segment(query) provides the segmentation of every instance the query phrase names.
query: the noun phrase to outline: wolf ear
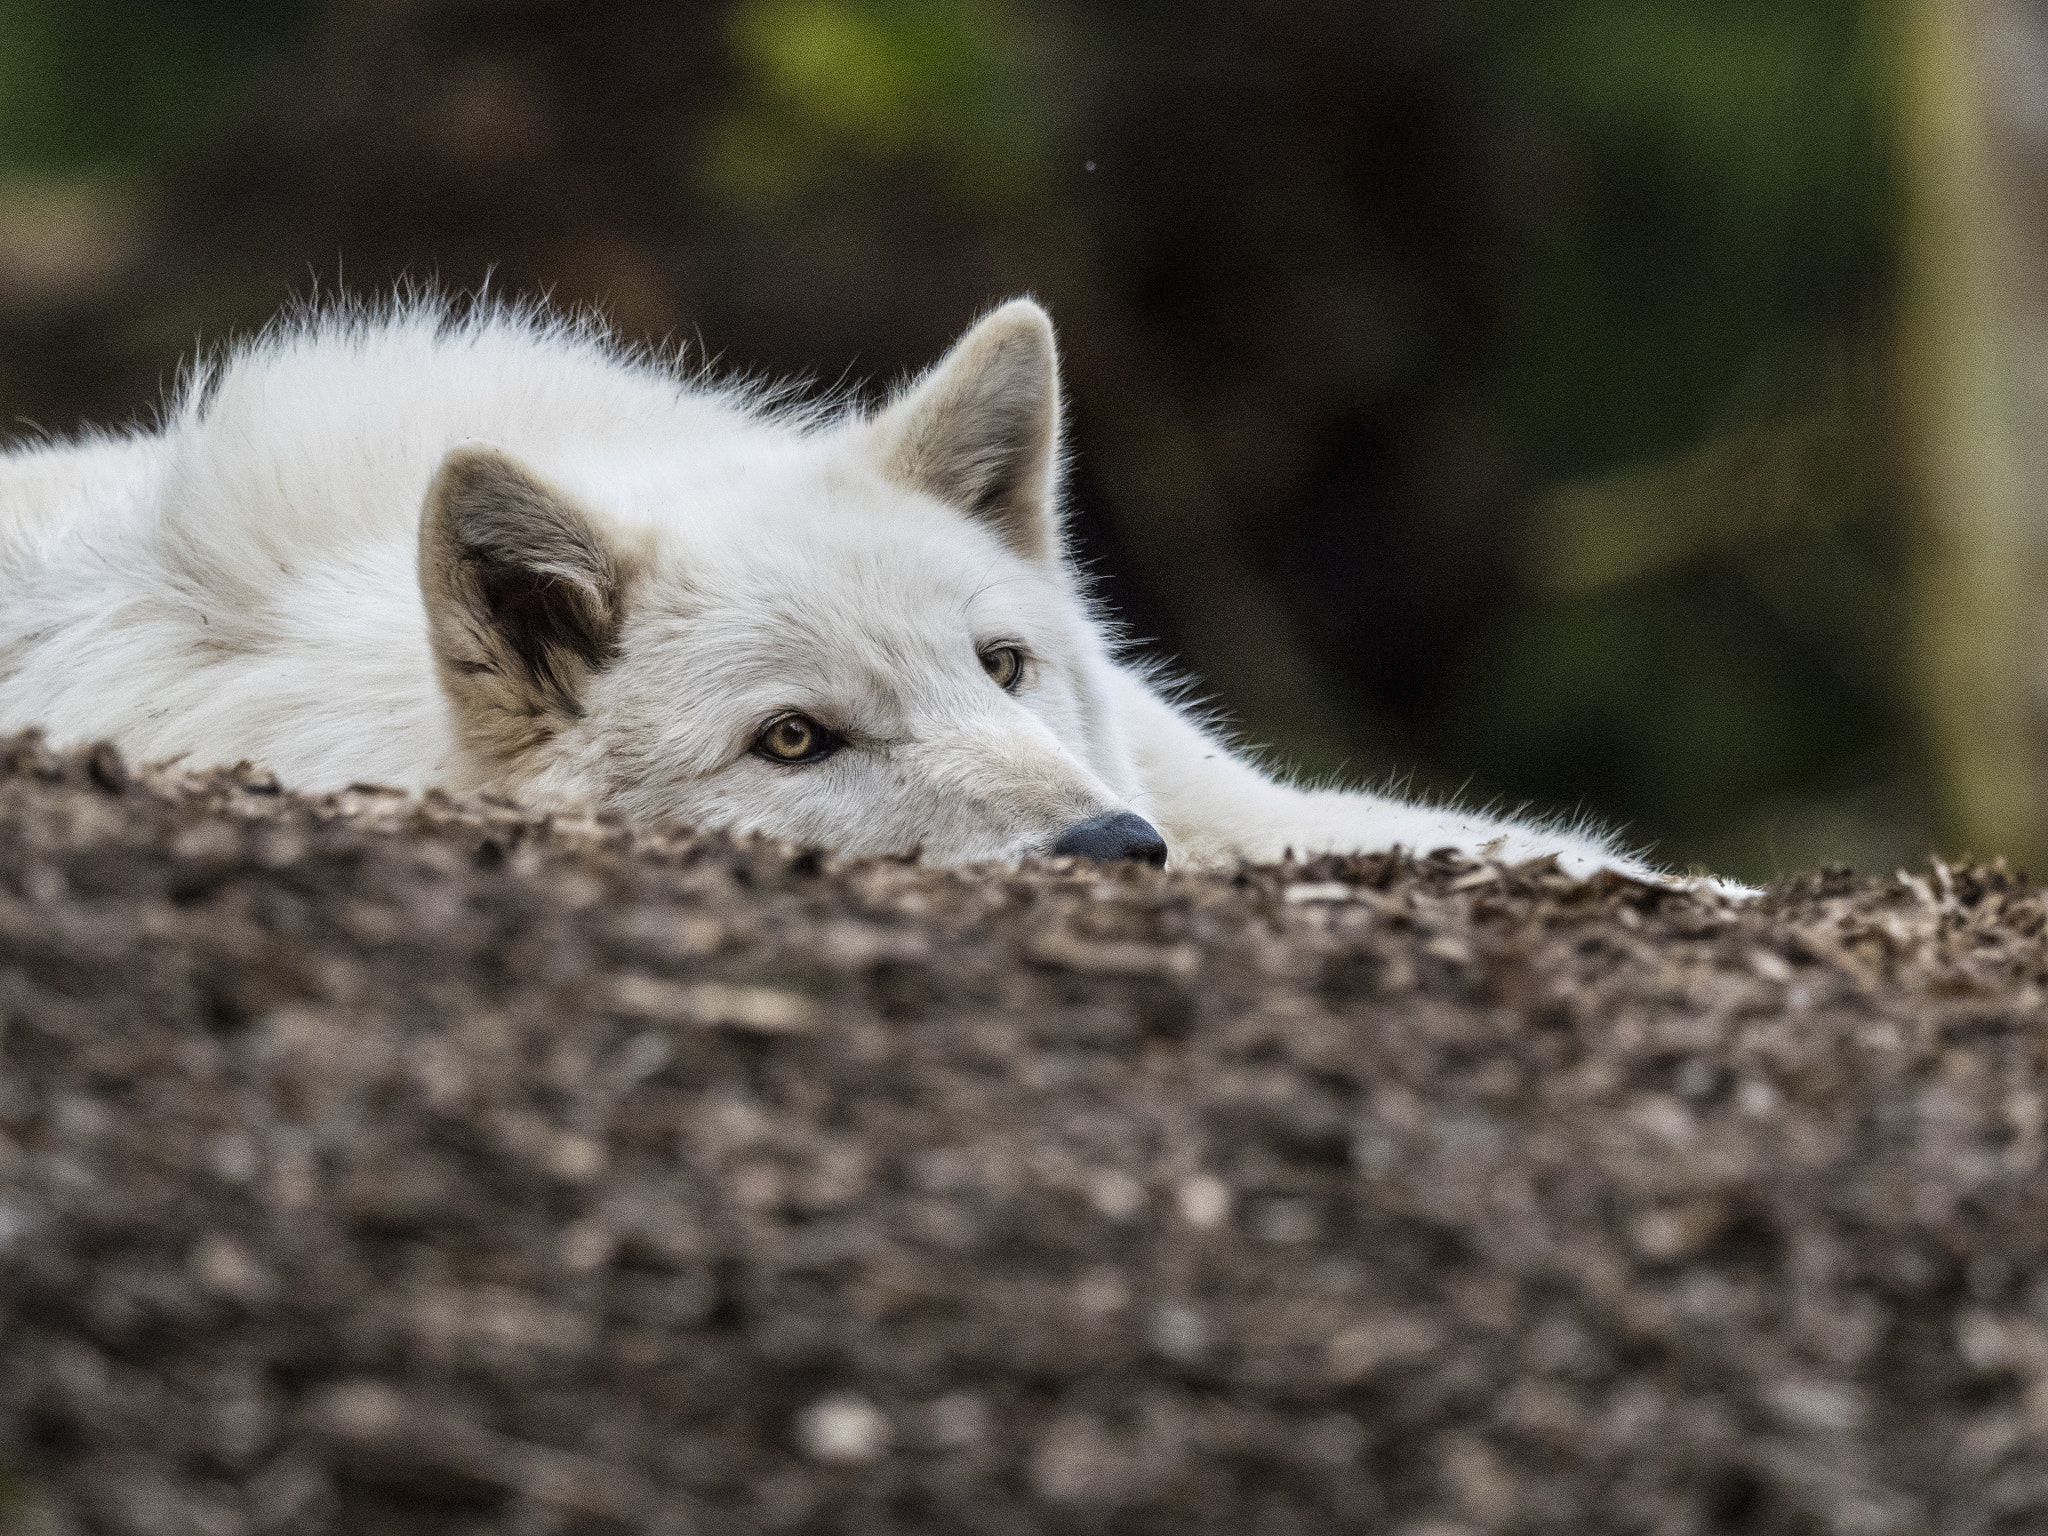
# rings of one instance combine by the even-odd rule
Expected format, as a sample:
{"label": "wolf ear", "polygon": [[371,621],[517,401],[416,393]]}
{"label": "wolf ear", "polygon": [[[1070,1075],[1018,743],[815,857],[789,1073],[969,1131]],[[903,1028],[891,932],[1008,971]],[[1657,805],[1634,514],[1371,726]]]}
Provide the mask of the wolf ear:
{"label": "wolf ear", "polygon": [[562,494],[510,457],[493,449],[465,446],[448,453],[427,494],[420,525],[419,576],[436,666],[466,744],[487,759],[504,759],[537,744],[582,713],[581,697],[588,678],[613,658],[622,617],[625,577],[621,557],[600,529]]}
{"label": "wolf ear", "polygon": [[1053,499],[1057,468],[1061,406],[1054,332],[1046,312],[1030,299],[1014,299],[974,325],[940,362],[904,391],[871,424],[883,474],[901,486],[934,497],[991,526],[1021,556],[1040,561],[1055,559],[1061,546]]}

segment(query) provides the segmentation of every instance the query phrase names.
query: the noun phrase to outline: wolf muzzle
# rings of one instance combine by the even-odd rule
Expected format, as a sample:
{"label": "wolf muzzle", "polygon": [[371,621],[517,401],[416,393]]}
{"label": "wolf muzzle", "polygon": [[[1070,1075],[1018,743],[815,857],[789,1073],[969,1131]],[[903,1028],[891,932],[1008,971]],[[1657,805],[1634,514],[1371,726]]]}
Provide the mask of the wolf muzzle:
{"label": "wolf muzzle", "polygon": [[1168,846],[1151,823],[1131,812],[1111,812],[1091,818],[1066,829],[1050,849],[1053,856],[1078,856],[1105,862],[1137,860],[1160,868],[1166,863]]}

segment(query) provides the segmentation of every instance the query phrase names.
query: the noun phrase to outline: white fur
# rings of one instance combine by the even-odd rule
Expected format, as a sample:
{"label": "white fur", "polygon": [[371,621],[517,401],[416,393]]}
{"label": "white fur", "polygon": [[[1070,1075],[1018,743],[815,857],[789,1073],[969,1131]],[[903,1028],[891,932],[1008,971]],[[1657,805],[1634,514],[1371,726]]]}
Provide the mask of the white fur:
{"label": "white fur", "polygon": [[[1210,868],[1322,851],[1447,847],[1508,860],[1555,853],[1569,871],[1653,872],[1589,830],[1276,783],[1112,652],[1059,547],[1055,488],[1059,408],[1048,327],[1037,307],[1019,300],[986,318],[937,369],[880,415],[791,411],[623,353],[591,328],[494,308],[458,320],[433,303],[304,316],[194,373],[156,431],[20,448],[0,458],[0,728],[42,726],[59,740],[109,739],[137,760],[256,761],[312,791],[360,781],[510,793],[540,807],[575,802],[869,853],[917,851],[938,862],[1007,859],[1042,852],[1072,822],[1127,808],[1157,825],[1177,866]],[[488,443],[621,552],[623,618],[614,654],[579,677],[577,703],[531,748],[495,757],[465,734],[464,708],[438,678],[422,586],[422,503],[451,449]],[[749,750],[764,720],[794,709],[846,734],[847,748],[808,767],[771,763]],[[990,681],[975,652],[998,641],[1019,644],[1031,659],[1014,695]]]}

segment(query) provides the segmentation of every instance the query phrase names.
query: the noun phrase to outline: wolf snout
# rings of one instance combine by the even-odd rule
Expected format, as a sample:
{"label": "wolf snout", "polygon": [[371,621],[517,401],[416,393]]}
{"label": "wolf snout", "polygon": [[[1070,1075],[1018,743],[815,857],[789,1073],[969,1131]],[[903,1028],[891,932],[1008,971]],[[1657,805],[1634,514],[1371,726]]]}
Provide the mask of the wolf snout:
{"label": "wolf snout", "polygon": [[1080,856],[1104,862],[1136,860],[1158,867],[1165,865],[1168,854],[1167,844],[1150,822],[1132,812],[1111,812],[1096,816],[1067,828],[1051,847],[1053,856]]}

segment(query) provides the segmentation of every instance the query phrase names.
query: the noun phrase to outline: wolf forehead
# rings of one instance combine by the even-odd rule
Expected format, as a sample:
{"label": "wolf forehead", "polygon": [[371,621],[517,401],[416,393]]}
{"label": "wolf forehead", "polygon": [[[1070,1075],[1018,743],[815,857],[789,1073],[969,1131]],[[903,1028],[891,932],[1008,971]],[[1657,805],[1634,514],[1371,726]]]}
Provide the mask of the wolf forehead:
{"label": "wolf forehead", "polygon": [[[699,463],[694,452],[669,453],[620,473],[610,465],[557,465],[541,454],[525,458],[539,479],[591,521],[621,559],[623,641],[645,644],[714,629],[722,656],[750,638],[770,649],[837,655],[853,634],[892,668],[957,653],[957,636],[1020,625],[1053,634],[1073,627],[1073,580],[1065,565],[1023,558],[992,528],[917,490],[890,483],[875,471],[856,433],[843,430],[824,443],[802,443],[794,454],[758,456],[744,473]],[[492,448],[464,445],[496,458]]]}
{"label": "wolf forehead", "polygon": [[836,727],[879,735],[913,728],[919,715],[993,702],[980,652],[991,645],[1016,645],[1033,668],[1065,671],[1080,640],[1072,597],[1058,574],[1033,566],[958,519],[856,515],[836,517],[825,527],[793,515],[743,538],[706,540],[685,530],[661,537],[659,552],[628,597],[616,671],[671,677],[696,709],[801,709]]}
{"label": "wolf forehead", "polygon": [[658,560],[632,591],[622,642],[626,646],[704,646],[707,662],[720,657],[749,671],[782,658],[820,668],[828,678],[841,662],[871,665],[895,677],[960,668],[979,676],[970,642],[1061,643],[1075,622],[1059,582],[999,552],[879,527],[864,542],[858,529],[839,530],[830,538],[776,539],[708,554],[685,534],[673,540],[681,549]]}

